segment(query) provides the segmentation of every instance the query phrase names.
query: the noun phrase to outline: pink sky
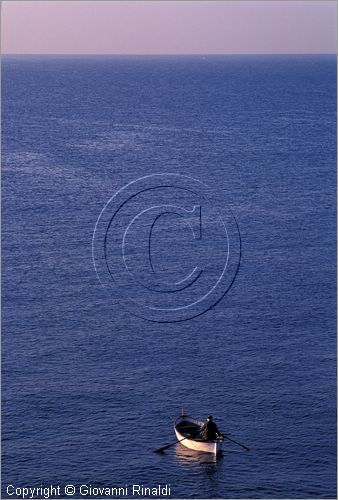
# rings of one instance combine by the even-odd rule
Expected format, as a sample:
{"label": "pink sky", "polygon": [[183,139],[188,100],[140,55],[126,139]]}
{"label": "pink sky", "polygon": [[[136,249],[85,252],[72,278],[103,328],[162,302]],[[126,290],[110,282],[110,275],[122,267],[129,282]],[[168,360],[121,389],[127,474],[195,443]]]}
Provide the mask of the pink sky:
{"label": "pink sky", "polygon": [[289,1],[266,0],[260,1],[199,1],[195,0],[187,1],[98,1],[93,0],[81,1],[2,1],[1,35],[2,53],[117,54],[206,54],[237,53],[336,53],[336,4],[335,0]]}

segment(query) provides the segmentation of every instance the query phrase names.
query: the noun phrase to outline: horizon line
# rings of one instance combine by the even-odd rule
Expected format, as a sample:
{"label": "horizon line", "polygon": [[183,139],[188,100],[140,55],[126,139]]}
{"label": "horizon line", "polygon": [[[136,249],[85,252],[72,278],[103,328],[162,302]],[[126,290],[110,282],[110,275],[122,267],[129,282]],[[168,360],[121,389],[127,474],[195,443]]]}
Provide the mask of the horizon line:
{"label": "horizon line", "polygon": [[337,55],[337,52],[254,52],[250,52],[216,53],[61,53],[55,52],[45,53],[41,52],[31,53],[7,52],[9,53],[1,53],[0,56],[130,56],[134,57],[141,56],[150,56],[148,57],[157,56],[196,56],[200,57],[219,56],[262,55],[310,55]]}

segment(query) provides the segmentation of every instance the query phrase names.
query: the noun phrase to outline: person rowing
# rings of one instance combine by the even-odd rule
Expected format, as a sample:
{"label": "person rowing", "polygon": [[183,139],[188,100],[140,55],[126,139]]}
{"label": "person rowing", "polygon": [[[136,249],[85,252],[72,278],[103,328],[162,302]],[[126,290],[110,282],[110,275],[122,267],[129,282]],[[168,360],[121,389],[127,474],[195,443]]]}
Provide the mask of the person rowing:
{"label": "person rowing", "polygon": [[200,431],[200,436],[201,434],[202,438],[208,441],[213,441],[218,438],[224,438],[224,436],[219,430],[211,415],[209,415],[206,422],[205,423],[202,427]]}

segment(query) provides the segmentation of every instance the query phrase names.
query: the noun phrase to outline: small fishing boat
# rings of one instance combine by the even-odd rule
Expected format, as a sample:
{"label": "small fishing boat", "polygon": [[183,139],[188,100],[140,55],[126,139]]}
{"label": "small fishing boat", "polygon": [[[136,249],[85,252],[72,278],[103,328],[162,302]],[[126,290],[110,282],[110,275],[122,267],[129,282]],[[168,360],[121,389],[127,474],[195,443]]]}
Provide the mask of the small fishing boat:
{"label": "small fishing boat", "polygon": [[177,439],[181,444],[190,449],[200,452],[212,453],[215,455],[219,455],[222,451],[223,439],[218,439],[211,441],[207,441],[199,437],[199,434],[204,424],[205,423],[183,414],[175,420],[174,428]]}

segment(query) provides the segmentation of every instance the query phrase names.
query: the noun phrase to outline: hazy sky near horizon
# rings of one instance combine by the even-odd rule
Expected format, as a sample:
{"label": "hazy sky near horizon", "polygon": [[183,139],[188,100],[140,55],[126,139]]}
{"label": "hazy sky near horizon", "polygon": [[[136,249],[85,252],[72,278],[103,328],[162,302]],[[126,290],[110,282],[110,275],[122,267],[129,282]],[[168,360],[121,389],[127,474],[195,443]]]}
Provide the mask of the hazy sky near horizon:
{"label": "hazy sky near horizon", "polygon": [[40,1],[2,1],[1,29],[1,41],[2,53],[22,54],[26,53],[83,54],[202,54],[245,53],[336,53],[336,0],[264,0],[172,1],[112,1],[83,0],[71,1],[48,0]]}

